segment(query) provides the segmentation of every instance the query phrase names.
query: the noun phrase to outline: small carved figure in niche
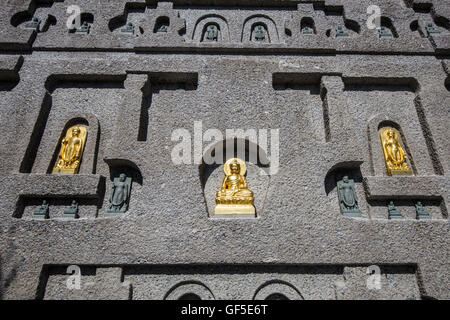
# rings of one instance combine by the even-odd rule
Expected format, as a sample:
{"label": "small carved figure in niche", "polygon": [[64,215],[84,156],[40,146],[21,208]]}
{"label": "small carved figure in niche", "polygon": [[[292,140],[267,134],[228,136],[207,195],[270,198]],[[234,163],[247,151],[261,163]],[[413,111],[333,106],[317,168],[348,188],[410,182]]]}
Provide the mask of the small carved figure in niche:
{"label": "small carved figure in niche", "polygon": [[207,41],[216,42],[218,41],[218,35],[219,31],[217,26],[213,24],[209,25],[208,26],[205,33],[205,38]]}
{"label": "small carved figure in niche", "polygon": [[380,131],[380,137],[385,157],[385,161],[388,175],[390,176],[395,175],[408,175],[412,174],[412,172],[408,165],[407,160],[407,154],[405,153],[401,143],[401,137],[397,130],[392,128],[388,128]]}
{"label": "small carved figure in niche", "polygon": [[430,215],[425,209],[421,202],[420,201],[415,204],[416,212],[416,219],[431,219],[431,217]]}
{"label": "small carved figure in niche", "polygon": [[349,178],[348,176],[344,176],[341,181],[338,181],[337,184],[338,197],[340,205],[341,211],[344,216],[355,217],[361,217],[361,213],[359,208],[357,194],[356,195],[354,180]]}
{"label": "small carved figure in niche", "polygon": [[121,173],[118,178],[115,178],[113,184],[109,201],[109,207],[107,211],[107,216],[112,216],[121,214],[125,213],[128,209],[130,195],[131,191],[131,187],[132,179],[131,177],[127,177],[125,173]]}
{"label": "small carved figure in niche", "polygon": [[83,34],[85,35],[90,33],[90,26],[88,22],[86,21],[84,21],[80,27],[76,29],[75,33],[78,34]]}
{"label": "small carved figure in niche", "polygon": [[156,33],[168,33],[169,23],[168,19],[162,18],[164,19],[158,19],[157,25],[156,28]]}
{"label": "small carved figure in niche", "polygon": [[427,23],[425,27],[428,34],[428,35],[435,34],[439,34],[442,32],[436,28],[433,24],[434,23]]}
{"label": "small carved figure in niche", "polygon": [[390,29],[385,27],[380,27],[378,30],[379,39],[380,38],[393,38],[393,37],[392,33]]}
{"label": "small carved figure in niche", "polygon": [[41,20],[38,18],[34,17],[30,22],[26,23],[24,27],[25,29],[39,31],[39,27],[41,23]]}
{"label": "small carved figure in niche", "polygon": [[254,38],[256,42],[264,42],[266,38],[266,31],[263,25],[257,25],[254,29]]}
{"label": "small carved figure in niche", "polygon": [[341,37],[349,37],[349,34],[346,32],[345,31],[343,27],[342,26],[338,26],[336,29],[336,38]]}
{"label": "small carved figure in niche", "polygon": [[388,205],[388,219],[402,219],[403,217],[401,213],[395,206],[393,202],[394,201],[390,201],[390,202]]}
{"label": "small carved figure in niche", "polygon": [[37,209],[35,211],[33,215],[33,217],[43,219],[48,219],[49,217],[49,205],[46,200],[43,200],[43,202],[41,206]]}
{"label": "small carved figure in niche", "polygon": [[302,34],[305,35],[312,35],[314,34],[314,30],[310,27],[306,26],[302,28]]}
{"label": "small carved figure in niche", "polygon": [[129,34],[133,35],[134,33],[135,28],[133,24],[134,23],[128,22],[130,23],[127,23],[125,27],[121,29],[121,33],[124,34]]}
{"label": "small carved figure in niche", "polygon": [[77,125],[68,129],[66,135],[63,139],[61,143],[61,149],[55,166],[52,173],[63,174],[77,174],[79,171],[87,135],[87,131],[86,127]]}
{"label": "small carved figure in niche", "polygon": [[243,160],[236,158],[232,158],[227,161],[224,166],[224,171],[225,175],[221,189],[216,194],[216,203],[215,214],[255,214],[254,199],[252,191],[248,189],[248,185],[245,176],[247,170],[245,162]]}
{"label": "small carved figure in niche", "polygon": [[73,200],[71,205],[70,208],[65,209],[63,215],[64,213],[64,217],[73,218],[78,218],[78,213],[79,209],[78,208],[78,204],[76,200]]}

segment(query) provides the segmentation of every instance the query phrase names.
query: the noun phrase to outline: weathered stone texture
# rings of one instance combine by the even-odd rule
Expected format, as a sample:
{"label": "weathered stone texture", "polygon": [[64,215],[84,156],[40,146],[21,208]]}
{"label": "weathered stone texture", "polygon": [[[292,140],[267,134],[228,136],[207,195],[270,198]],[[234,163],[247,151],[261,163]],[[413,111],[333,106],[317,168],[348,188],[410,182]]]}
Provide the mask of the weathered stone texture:
{"label": "weathered stone texture", "polygon": [[[256,1],[201,0],[165,2],[136,0],[76,1],[92,29],[86,36],[70,32],[66,27],[68,0],[7,0],[0,9],[0,126],[3,132],[0,141],[0,299],[175,299],[192,292],[204,299],[263,299],[276,292],[292,299],[450,299],[449,215],[450,159],[450,2],[438,0]],[[267,177],[259,174],[275,164],[248,163],[247,183],[255,195],[256,218],[221,219],[213,217],[215,193],[220,187],[224,167],[197,163],[175,165],[170,156],[177,141],[170,140],[175,129],[186,129],[194,138],[195,124],[201,121],[201,132],[214,128],[225,134],[227,129],[279,129],[279,171]],[[84,123],[89,131],[79,176],[59,176],[51,175],[64,129],[72,123]],[[400,129],[413,176],[388,177],[378,131],[381,124],[396,124]],[[128,211],[123,216],[105,217],[113,180],[123,169],[134,178]],[[346,174],[354,181],[362,218],[344,217],[339,208],[336,180]],[[380,5],[383,25],[389,26],[394,38],[380,39],[377,31],[366,28],[368,5]],[[83,287],[74,291],[66,288],[67,266],[80,265]],[[221,36],[218,42],[201,42],[203,29],[209,22],[220,26]],[[265,24],[269,38],[264,44],[250,41],[253,23]],[[368,267],[379,266],[381,289],[368,289]],[[49,201],[50,220],[36,220],[31,216],[45,198]],[[416,220],[414,203],[420,200],[433,219]],[[62,218],[73,199],[79,204],[80,219]],[[389,221],[387,205],[392,200],[405,218]],[[169,17],[170,23],[167,33],[153,33],[159,17]],[[39,32],[23,29],[34,16],[41,20]],[[313,20],[314,35],[302,35],[301,27]],[[130,21],[136,26],[133,36],[119,32]],[[335,38],[336,27],[344,26],[350,37]],[[432,23],[441,33],[428,35],[425,24]],[[269,156],[272,148],[259,145],[265,155]],[[206,154],[209,143],[205,141],[202,156]]]}

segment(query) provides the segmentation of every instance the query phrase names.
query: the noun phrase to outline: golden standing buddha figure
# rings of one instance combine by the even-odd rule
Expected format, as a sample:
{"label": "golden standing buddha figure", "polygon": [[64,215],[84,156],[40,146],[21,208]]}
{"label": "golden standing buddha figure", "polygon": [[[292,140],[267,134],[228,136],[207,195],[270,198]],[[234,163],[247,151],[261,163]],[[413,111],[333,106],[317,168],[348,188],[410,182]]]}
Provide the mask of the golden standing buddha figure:
{"label": "golden standing buddha figure", "polygon": [[407,160],[407,155],[402,146],[400,135],[398,131],[392,128],[386,128],[380,132],[380,137],[384,153],[387,172],[389,176],[396,175],[408,175],[412,174],[412,172],[408,165]]}
{"label": "golden standing buddha figure", "polygon": [[245,176],[247,170],[245,162],[237,158],[232,158],[225,163],[224,168],[225,177],[223,181],[221,189],[216,194],[216,203],[215,214],[250,214],[254,216],[255,212],[253,192],[248,189],[248,185]]}
{"label": "golden standing buddha figure", "polygon": [[75,126],[68,129],[65,136],[62,140],[61,145],[61,149],[55,166],[53,170],[53,174],[78,174],[80,166],[85,144],[86,139],[87,135],[87,131],[86,127],[80,126]]}

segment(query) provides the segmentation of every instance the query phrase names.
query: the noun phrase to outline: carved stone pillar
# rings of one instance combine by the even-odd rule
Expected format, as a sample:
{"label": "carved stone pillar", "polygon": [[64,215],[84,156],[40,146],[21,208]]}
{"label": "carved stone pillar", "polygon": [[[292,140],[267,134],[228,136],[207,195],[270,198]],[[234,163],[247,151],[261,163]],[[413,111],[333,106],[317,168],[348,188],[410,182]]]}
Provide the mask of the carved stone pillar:
{"label": "carved stone pillar", "polygon": [[138,138],[142,108],[142,102],[145,94],[149,88],[148,79],[148,75],[144,74],[128,74],[124,83],[125,89],[122,102],[120,106],[119,113],[116,123],[116,130],[110,143],[108,149],[108,157],[115,157],[129,153],[136,145]]}

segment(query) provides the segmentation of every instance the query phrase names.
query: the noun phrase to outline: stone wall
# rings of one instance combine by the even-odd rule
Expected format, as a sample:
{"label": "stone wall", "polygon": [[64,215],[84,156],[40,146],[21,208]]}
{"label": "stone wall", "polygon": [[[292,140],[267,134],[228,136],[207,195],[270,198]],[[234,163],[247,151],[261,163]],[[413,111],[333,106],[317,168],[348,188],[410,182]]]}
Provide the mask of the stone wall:
{"label": "stone wall", "polygon": [[[81,19],[91,25],[88,35],[67,30],[69,0],[7,0],[0,10],[0,123],[2,130],[0,171],[3,178],[0,188],[0,299],[176,299],[192,293],[203,299],[263,299],[280,295],[293,299],[449,299],[449,260],[450,80],[450,2],[436,0],[214,1],[199,0],[164,2],[137,0],[75,1],[81,9]],[[223,179],[223,165],[208,165],[203,162],[175,165],[170,155],[177,142],[171,139],[174,130],[182,128],[194,135],[199,123],[204,134],[208,129],[279,129],[279,171],[270,175],[259,175],[275,164],[248,163],[247,183],[255,193],[256,218],[221,219],[214,216],[214,197]],[[79,175],[52,175],[63,132],[74,122],[86,125],[89,133]],[[399,128],[413,174],[409,176],[387,176],[378,130],[386,122]],[[133,177],[129,209],[123,216],[105,217],[114,178],[122,169]],[[340,211],[335,181],[346,174],[354,180],[361,211],[360,218],[345,217]],[[369,5],[379,5],[382,13],[381,25],[393,36],[385,39],[366,26]],[[82,289],[67,289],[70,265],[80,266]],[[49,203],[49,219],[37,220],[32,215],[45,198]],[[62,218],[62,214],[75,198],[79,204],[79,219]],[[417,220],[414,204],[420,200],[433,219]],[[387,205],[392,200],[405,218],[389,221]],[[381,289],[374,289],[368,283],[373,265],[378,267]],[[205,41],[206,26],[219,26],[218,41]],[[263,25],[267,35],[263,42],[254,42],[254,26]],[[41,20],[38,30],[25,29],[33,17]],[[168,20],[167,33],[155,32],[160,24]],[[130,21],[134,27],[132,35],[121,32]],[[337,27],[342,27],[349,37],[336,36]],[[257,146],[268,157],[273,148]],[[438,33],[429,33],[426,26],[431,22]],[[304,34],[304,27],[311,27],[313,35]],[[206,141],[200,157],[208,153]]]}

